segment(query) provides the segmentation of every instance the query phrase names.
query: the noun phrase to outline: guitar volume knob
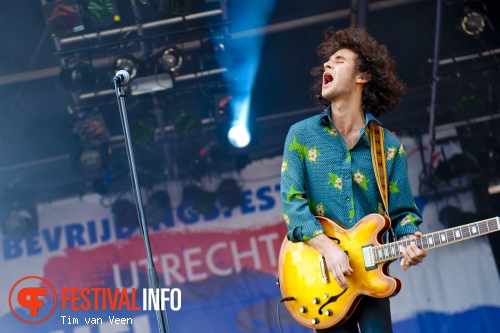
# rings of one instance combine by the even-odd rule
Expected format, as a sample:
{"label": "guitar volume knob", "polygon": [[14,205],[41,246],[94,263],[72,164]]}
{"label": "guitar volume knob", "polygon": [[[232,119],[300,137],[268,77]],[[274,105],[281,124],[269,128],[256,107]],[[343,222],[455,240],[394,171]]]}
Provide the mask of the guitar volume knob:
{"label": "guitar volume knob", "polygon": [[312,319],[311,322],[313,325],[317,325],[319,323],[319,319],[315,317],[315,318]]}
{"label": "guitar volume knob", "polygon": [[315,304],[319,304],[320,303],[320,299],[318,297],[314,297],[316,298],[313,298],[312,303]]}
{"label": "guitar volume knob", "polygon": [[308,310],[306,306],[301,306],[303,307],[300,307],[299,311],[302,313],[307,313],[307,309]]}
{"label": "guitar volume knob", "polygon": [[327,316],[331,316],[333,315],[333,311],[330,309],[326,309],[328,310],[325,310],[324,314]]}

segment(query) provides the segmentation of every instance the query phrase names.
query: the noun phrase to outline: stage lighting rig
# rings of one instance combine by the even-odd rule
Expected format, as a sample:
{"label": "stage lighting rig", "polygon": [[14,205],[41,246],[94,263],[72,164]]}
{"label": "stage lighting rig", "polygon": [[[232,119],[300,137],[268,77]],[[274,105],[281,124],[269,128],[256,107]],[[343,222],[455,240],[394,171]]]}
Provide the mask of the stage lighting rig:
{"label": "stage lighting rig", "polygon": [[158,55],[158,63],[162,70],[166,72],[174,73],[179,71],[182,67],[184,62],[184,57],[182,53],[176,48],[172,47],[168,47],[160,51]]}
{"label": "stage lighting rig", "polygon": [[192,0],[161,0],[160,5],[160,10],[170,12],[174,14],[185,15],[189,14],[191,8]]}
{"label": "stage lighting rig", "polygon": [[97,27],[100,26],[105,26],[110,24],[121,20],[116,4],[114,0],[89,0],[86,7],[90,20],[94,23],[93,25]]}
{"label": "stage lighting rig", "polygon": [[2,219],[0,223],[2,232],[4,236],[8,236],[15,239],[25,238],[38,230],[39,225],[37,212],[35,203],[31,201],[20,200],[7,198],[8,203],[3,202],[1,206],[2,211],[1,216]]}
{"label": "stage lighting rig", "polygon": [[120,70],[124,70],[128,72],[130,76],[129,80],[133,80],[137,75],[138,71],[138,64],[137,60],[133,57],[128,55],[117,57],[114,62],[114,67],[115,73]]}
{"label": "stage lighting rig", "polygon": [[485,23],[486,19],[483,15],[477,12],[472,11],[465,14],[462,18],[460,24],[461,30],[466,34],[470,36],[475,36],[479,35],[483,31],[485,27]]}
{"label": "stage lighting rig", "polygon": [[81,62],[71,67],[62,69],[59,75],[59,82],[62,88],[71,92],[79,92],[83,91],[88,90],[93,87],[96,80],[96,74],[94,69],[91,64]]}
{"label": "stage lighting rig", "polygon": [[51,2],[43,5],[42,8],[47,26],[48,26],[51,31],[53,36],[61,36],[82,31],[85,29],[80,8],[76,0],[58,0],[60,1]]}

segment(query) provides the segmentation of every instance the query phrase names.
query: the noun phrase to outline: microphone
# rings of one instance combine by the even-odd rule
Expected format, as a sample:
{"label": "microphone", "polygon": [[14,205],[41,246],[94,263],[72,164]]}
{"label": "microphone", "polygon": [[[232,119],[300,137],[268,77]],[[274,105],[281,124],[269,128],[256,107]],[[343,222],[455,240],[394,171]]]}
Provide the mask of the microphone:
{"label": "microphone", "polygon": [[116,82],[120,84],[125,84],[129,82],[130,77],[129,73],[125,70],[119,70],[118,72],[117,70],[115,77],[112,79]]}

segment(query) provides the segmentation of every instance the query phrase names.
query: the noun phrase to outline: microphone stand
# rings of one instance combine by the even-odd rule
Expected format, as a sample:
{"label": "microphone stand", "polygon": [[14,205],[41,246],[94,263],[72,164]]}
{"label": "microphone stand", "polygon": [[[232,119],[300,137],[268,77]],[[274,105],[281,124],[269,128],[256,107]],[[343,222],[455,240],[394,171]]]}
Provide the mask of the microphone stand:
{"label": "microphone stand", "polygon": [[[147,253],[148,267],[148,273],[150,282],[150,286],[154,289],[156,293],[160,293],[160,285],[158,276],[154,264],[145,217],[143,203],[136,168],[129,126],[128,121],[125,104],[125,97],[126,95],[122,86],[121,80],[119,77],[115,77],[114,82],[121,120],[124,133],[126,148],[131,175],[132,182],[141,233],[143,237]],[[167,333],[166,329],[168,326],[168,332],[171,332],[169,325],[167,309],[163,312],[160,307],[156,312],[159,331],[161,333]]]}

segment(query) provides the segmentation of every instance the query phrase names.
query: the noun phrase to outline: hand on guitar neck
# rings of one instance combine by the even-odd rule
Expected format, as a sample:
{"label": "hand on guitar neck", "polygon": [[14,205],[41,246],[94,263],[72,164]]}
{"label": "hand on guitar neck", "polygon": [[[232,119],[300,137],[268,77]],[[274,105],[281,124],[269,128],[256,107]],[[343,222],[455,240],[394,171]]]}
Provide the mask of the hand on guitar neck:
{"label": "hand on guitar neck", "polygon": [[[344,276],[349,276],[352,274],[353,270],[349,264],[349,259],[346,253],[330,239],[324,234],[319,234],[319,235],[309,240],[307,243],[317,250],[325,259],[325,263],[337,283],[344,289],[348,288],[350,286]],[[426,251],[420,249],[413,241],[410,245],[402,250],[403,256],[400,262],[401,268],[405,271],[411,266],[415,266],[422,262],[426,255]],[[418,232],[413,235],[406,235],[400,239],[419,237],[423,236],[421,232]]]}
{"label": "hand on guitar neck", "polygon": [[353,271],[349,263],[349,259],[346,253],[330,239],[324,234],[319,234],[306,242],[319,252],[325,258],[325,263],[338,285],[344,289],[348,289],[349,285],[344,276],[350,276]]}
{"label": "hand on guitar neck", "polygon": [[[411,266],[415,266],[422,262],[426,255],[426,251],[419,249],[415,242],[411,242],[410,246],[402,249],[403,256],[400,262],[401,268],[405,271]],[[415,232],[414,236],[420,238],[423,234],[420,232]],[[415,238],[411,235],[407,235],[400,238],[400,240],[407,238]]]}

